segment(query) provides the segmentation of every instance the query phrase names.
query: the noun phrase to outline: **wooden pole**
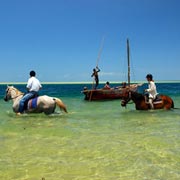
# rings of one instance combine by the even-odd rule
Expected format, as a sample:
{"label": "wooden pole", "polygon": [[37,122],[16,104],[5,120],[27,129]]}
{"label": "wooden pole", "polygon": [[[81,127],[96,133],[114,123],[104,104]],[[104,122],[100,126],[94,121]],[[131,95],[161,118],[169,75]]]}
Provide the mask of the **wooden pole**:
{"label": "wooden pole", "polygon": [[[103,36],[100,47],[97,59],[96,63],[96,67],[98,67],[98,65],[102,51],[104,44],[104,38],[105,40],[104,36]],[[90,101],[91,101],[93,93],[94,80],[93,79],[92,88],[90,94],[89,102]]]}
{"label": "wooden pole", "polygon": [[98,55],[96,65],[97,68],[98,66],[98,65],[102,51],[104,44],[104,40],[105,38],[103,36],[101,43]]}
{"label": "wooden pole", "polygon": [[92,88],[90,91],[89,101],[91,101],[92,97],[94,84],[94,80],[93,79]]}
{"label": "wooden pole", "polygon": [[127,39],[127,53],[128,67],[128,86],[130,86],[130,52],[129,43],[129,39]]}

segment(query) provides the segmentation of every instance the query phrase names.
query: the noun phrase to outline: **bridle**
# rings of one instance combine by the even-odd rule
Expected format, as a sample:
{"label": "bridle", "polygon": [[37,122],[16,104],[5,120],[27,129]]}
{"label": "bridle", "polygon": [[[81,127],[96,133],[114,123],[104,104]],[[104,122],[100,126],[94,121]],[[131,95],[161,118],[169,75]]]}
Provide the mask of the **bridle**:
{"label": "bridle", "polygon": [[121,99],[121,104],[122,106],[126,106],[127,103],[131,100],[132,96],[132,95],[131,91],[128,91],[128,96],[123,96],[122,101]]}

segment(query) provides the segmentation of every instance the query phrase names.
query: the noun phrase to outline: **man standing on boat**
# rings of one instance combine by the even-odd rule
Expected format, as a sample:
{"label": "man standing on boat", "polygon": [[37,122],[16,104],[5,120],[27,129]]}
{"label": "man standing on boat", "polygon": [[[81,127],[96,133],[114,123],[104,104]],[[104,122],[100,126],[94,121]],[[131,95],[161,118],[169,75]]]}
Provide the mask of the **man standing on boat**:
{"label": "man standing on boat", "polygon": [[154,82],[153,77],[151,74],[147,74],[146,78],[148,82],[148,89],[145,90],[146,93],[147,91],[149,98],[148,96],[148,101],[150,105],[150,108],[153,109],[154,109],[153,101],[156,97],[157,93],[156,88],[156,86]]}
{"label": "man standing on boat", "polygon": [[93,73],[92,73],[91,77],[94,77],[95,83],[96,83],[94,89],[96,89],[99,84],[99,81],[98,72],[100,72],[100,70],[97,65],[96,68],[93,69]]}

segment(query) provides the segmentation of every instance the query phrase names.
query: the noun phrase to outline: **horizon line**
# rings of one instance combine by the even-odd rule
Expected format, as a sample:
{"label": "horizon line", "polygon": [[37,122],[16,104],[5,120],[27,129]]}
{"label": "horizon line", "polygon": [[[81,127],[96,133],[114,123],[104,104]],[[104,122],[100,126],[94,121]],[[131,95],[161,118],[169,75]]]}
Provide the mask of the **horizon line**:
{"label": "horizon line", "polygon": [[[93,82],[87,81],[66,81],[68,82],[63,81],[59,81],[55,82],[51,81],[44,81],[40,83],[43,84],[93,84]],[[180,83],[180,80],[156,80],[156,83]],[[27,82],[0,82],[1,85],[8,84],[6,85],[13,84],[27,84]],[[148,82],[146,81],[132,81],[131,84],[146,83]],[[125,81],[112,81],[109,83],[114,84],[120,84]],[[100,81],[99,84],[103,84],[107,82],[105,81]]]}

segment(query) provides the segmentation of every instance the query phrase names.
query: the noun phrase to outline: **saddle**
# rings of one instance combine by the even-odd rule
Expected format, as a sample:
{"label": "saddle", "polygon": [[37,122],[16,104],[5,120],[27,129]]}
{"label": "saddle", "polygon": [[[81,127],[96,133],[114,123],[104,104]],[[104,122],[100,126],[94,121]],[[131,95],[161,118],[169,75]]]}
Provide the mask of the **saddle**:
{"label": "saddle", "polygon": [[38,96],[35,96],[30,99],[26,101],[25,100],[24,106],[24,110],[33,109],[37,107],[37,104]]}
{"label": "saddle", "polygon": [[[155,99],[153,100],[153,104],[157,104],[162,103],[162,100],[160,95],[158,94],[157,94]],[[148,94],[145,94],[145,100],[146,104],[149,104],[149,98]]]}

